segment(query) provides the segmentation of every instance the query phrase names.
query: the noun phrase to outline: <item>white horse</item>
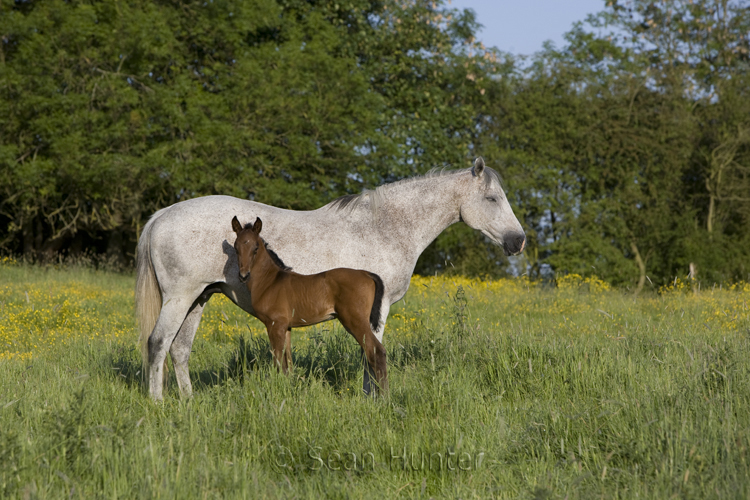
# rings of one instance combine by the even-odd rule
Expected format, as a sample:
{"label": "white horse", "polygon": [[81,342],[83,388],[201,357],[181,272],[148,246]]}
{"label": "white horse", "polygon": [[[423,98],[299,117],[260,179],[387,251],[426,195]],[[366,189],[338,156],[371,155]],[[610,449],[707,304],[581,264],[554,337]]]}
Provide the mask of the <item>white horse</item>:
{"label": "white horse", "polygon": [[[253,314],[248,288],[240,281],[231,220],[236,214],[243,224],[260,217],[264,222],[265,239],[287,266],[302,274],[312,274],[339,267],[367,270],[380,276],[384,285],[381,321],[375,335],[381,343],[390,306],[406,294],[418,256],[448,226],[461,221],[480,231],[509,255],[520,253],[525,245],[525,235],[506,198],[497,174],[478,157],[472,168],[454,171],[433,171],[425,175],[381,186],[375,190],[342,197],[316,210],[292,211],[227,196],[208,196],[180,202],[155,213],[144,227],[137,250],[136,314],[139,321],[141,349],[149,380],[150,396],[157,401],[161,399],[167,350],[171,354],[180,391],[184,397],[192,394],[188,365],[192,344],[206,303],[212,294],[221,292],[246,312]],[[365,366],[363,390],[369,394],[371,387],[369,370]]]}

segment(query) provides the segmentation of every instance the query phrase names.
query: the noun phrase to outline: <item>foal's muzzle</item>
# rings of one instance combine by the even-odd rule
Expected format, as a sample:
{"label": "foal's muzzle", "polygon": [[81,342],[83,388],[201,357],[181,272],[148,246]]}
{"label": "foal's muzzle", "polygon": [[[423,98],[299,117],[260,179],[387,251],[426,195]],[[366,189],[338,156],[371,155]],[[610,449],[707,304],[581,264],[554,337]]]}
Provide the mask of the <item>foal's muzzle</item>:
{"label": "foal's muzzle", "polygon": [[239,278],[242,283],[246,283],[249,278],[250,274],[249,272],[243,275],[240,271],[239,276]]}

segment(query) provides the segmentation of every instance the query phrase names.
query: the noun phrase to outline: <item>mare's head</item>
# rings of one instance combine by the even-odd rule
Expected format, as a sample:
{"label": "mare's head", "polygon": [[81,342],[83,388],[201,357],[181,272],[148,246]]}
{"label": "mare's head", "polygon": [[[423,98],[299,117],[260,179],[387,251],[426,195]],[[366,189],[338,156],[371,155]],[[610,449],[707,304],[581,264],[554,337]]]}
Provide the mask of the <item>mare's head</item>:
{"label": "mare's head", "polygon": [[477,158],[471,171],[472,177],[468,191],[461,201],[460,212],[461,220],[471,227],[480,231],[497,245],[502,246],[506,255],[514,255],[519,253],[524,249],[526,241],[525,234],[510,205],[500,183],[499,177],[494,170],[486,168],[482,158]]}
{"label": "mare's head", "polygon": [[262,222],[260,218],[256,218],[255,222],[252,226],[249,224],[243,227],[236,216],[232,220],[232,227],[237,236],[234,245],[235,251],[238,257],[239,273],[240,280],[245,283],[250,276],[250,271],[253,265],[259,249],[264,244],[259,235],[262,227]]}

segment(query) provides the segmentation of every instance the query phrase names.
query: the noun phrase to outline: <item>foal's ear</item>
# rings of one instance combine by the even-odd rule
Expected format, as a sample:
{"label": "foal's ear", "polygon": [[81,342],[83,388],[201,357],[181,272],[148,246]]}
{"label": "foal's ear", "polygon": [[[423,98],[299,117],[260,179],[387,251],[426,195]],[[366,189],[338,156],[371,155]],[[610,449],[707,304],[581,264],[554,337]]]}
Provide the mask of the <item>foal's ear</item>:
{"label": "foal's ear", "polygon": [[242,230],[242,226],[236,216],[232,219],[232,227],[235,233],[239,234]]}
{"label": "foal's ear", "polygon": [[482,157],[477,157],[474,163],[473,169],[472,170],[472,174],[477,177],[481,177],[483,173],[485,166],[485,165],[484,161]]}
{"label": "foal's ear", "polygon": [[253,225],[253,231],[257,234],[259,234],[262,228],[262,222],[260,218],[258,217]]}

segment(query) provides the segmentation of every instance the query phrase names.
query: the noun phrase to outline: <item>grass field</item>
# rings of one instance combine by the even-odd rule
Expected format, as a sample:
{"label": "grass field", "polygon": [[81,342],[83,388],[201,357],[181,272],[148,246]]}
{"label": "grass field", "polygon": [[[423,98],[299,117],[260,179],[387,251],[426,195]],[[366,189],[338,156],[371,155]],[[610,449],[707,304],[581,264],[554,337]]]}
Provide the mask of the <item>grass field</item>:
{"label": "grass field", "polygon": [[62,269],[29,267],[6,260],[0,264],[0,498],[431,498],[750,498],[750,310],[750,285],[711,288],[695,293],[681,283],[636,299],[593,279],[566,278],[553,290],[518,279],[485,282],[446,278],[415,278],[406,298],[392,307],[385,338],[389,358],[390,398],[369,399],[361,394],[360,347],[334,322],[294,332],[295,368],[292,377],[279,376],[271,366],[263,327],[221,297],[210,301],[197,336],[190,365],[196,397],[181,402],[173,380],[163,404],[152,404],[142,389],[133,318],[133,276],[72,268]]}

